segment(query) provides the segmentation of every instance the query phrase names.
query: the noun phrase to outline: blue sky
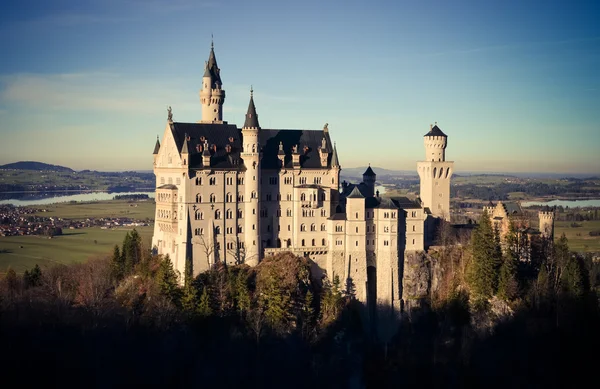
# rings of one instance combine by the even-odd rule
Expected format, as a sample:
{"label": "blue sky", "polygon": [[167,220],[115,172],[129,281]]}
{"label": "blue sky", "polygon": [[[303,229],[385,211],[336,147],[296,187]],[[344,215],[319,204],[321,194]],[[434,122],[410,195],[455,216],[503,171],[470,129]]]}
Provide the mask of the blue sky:
{"label": "blue sky", "polygon": [[319,129],[327,122],[344,168],[370,164],[392,169],[415,169],[415,161],[423,157],[422,137],[435,121],[449,136],[447,158],[456,161],[456,171],[600,173],[600,2],[554,1],[316,1],[68,0],[40,1],[20,0],[3,5],[0,22],[0,164],[22,160],[36,160],[82,169],[112,170],[151,169],[154,141],[164,131],[167,105],[172,105],[175,121],[198,121],[201,114],[198,92],[213,33],[216,54],[227,96],[224,115],[227,122],[242,124],[252,84],[253,88],[261,127]]}

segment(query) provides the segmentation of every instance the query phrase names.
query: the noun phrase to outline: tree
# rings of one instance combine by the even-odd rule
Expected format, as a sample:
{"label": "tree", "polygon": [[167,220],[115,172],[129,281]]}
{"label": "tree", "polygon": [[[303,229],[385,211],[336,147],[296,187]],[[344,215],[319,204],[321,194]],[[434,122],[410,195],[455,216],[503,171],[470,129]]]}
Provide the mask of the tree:
{"label": "tree", "polygon": [[15,295],[18,289],[19,285],[18,278],[16,273],[15,270],[9,267],[6,273],[5,277],[8,289],[9,296],[12,297]]}
{"label": "tree", "polygon": [[207,262],[208,269],[212,268],[211,267],[211,256],[215,251],[215,247],[214,242],[210,242],[209,240],[204,238],[204,235],[200,235],[200,245],[205,255]]}
{"label": "tree", "polygon": [[234,295],[236,306],[237,311],[242,315],[250,309],[251,302],[250,293],[248,287],[248,277],[247,272],[240,268],[235,276],[233,284],[234,288]]}
{"label": "tree", "polygon": [[125,269],[124,262],[124,258],[121,253],[118,245],[115,245],[111,259],[111,274],[114,280],[119,281],[123,278]]}
{"label": "tree", "polygon": [[310,338],[313,332],[314,326],[314,312],[313,301],[314,299],[313,294],[309,289],[305,296],[304,302],[302,308],[302,333],[305,338]]}
{"label": "tree", "polygon": [[234,258],[234,262],[236,265],[240,265],[253,258],[256,255],[249,256],[245,246],[242,242],[239,242],[237,238],[230,239],[231,244],[227,246],[227,253]]}
{"label": "tree", "polygon": [[124,275],[131,274],[137,264],[141,261],[142,257],[141,238],[137,231],[134,229],[129,233],[127,233],[124,239],[123,244],[121,255],[124,256],[122,260],[124,264]]}
{"label": "tree", "polygon": [[203,289],[202,294],[201,294],[198,306],[198,314],[203,317],[207,317],[211,315],[212,314],[212,310],[210,304],[210,299],[208,291],[206,285]]}
{"label": "tree", "polygon": [[38,264],[36,264],[34,268],[30,271],[25,271],[23,276],[24,286],[27,289],[33,287],[39,286],[41,283],[42,272]]}
{"label": "tree", "polygon": [[184,312],[193,317],[198,314],[200,301],[198,297],[198,289],[194,286],[192,282],[188,282],[184,288],[183,295],[181,299],[181,305]]}
{"label": "tree", "polygon": [[184,273],[184,283],[186,287],[193,281],[193,275],[192,262],[191,258],[186,258]]}
{"label": "tree", "polygon": [[180,301],[181,291],[178,285],[178,277],[176,273],[173,268],[172,263],[168,254],[163,258],[160,264],[158,276],[158,281],[159,289],[162,295],[166,297],[174,304],[178,306]]}
{"label": "tree", "polygon": [[499,272],[498,289],[498,296],[503,299],[508,301],[513,299],[517,297],[519,288],[517,279],[516,274],[517,268],[517,264],[515,259],[509,255],[505,255]]}
{"label": "tree", "polygon": [[488,213],[484,211],[477,228],[473,231],[471,243],[472,256],[468,271],[468,281],[475,302],[481,303],[491,297],[497,291],[499,268],[502,262],[502,254],[498,239],[492,227]]}

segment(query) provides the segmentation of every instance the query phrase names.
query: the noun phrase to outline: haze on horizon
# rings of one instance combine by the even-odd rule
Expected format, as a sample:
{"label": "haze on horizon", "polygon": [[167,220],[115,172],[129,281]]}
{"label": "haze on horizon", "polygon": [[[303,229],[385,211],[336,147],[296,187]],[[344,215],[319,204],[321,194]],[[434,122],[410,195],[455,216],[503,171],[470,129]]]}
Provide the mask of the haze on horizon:
{"label": "haze on horizon", "polygon": [[166,106],[172,106],[175,121],[198,121],[201,114],[198,92],[213,33],[216,54],[226,93],[224,120],[242,126],[252,84],[261,127],[320,129],[327,121],[343,167],[372,165],[395,170],[413,170],[423,156],[422,137],[435,121],[449,137],[447,155],[458,171],[600,173],[600,28],[596,19],[600,12],[599,2],[519,1],[498,2],[392,1],[307,1],[291,3],[276,1],[242,1],[202,2],[190,0],[93,0],[85,1],[63,0],[52,2],[27,0],[4,6],[0,19],[0,52],[0,164],[28,160],[64,165],[78,170],[151,170],[155,136],[162,136],[166,122]]}

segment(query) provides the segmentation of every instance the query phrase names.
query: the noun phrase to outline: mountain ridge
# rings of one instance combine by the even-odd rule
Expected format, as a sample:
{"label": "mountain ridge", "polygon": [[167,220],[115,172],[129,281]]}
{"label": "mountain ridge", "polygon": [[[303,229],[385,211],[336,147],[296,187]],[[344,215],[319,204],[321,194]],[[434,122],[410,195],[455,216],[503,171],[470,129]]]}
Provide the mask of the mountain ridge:
{"label": "mountain ridge", "polygon": [[67,172],[74,172],[74,170],[65,166],[55,165],[34,161],[21,161],[2,165],[0,165],[0,170],[27,170],[44,171]]}

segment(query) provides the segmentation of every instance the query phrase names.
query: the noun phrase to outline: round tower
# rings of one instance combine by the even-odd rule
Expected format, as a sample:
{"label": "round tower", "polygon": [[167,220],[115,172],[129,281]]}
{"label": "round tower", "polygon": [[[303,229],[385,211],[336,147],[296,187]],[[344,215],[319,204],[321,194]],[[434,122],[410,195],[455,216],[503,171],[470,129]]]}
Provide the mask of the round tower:
{"label": "round tower", "polygon": [[247,263],[250,265],[257,264],[261,257],[260,222],[260,175],[260,127],[253,99],[253,92],[251,88],[251,93],[249,105],[242,131],[242,151],[241,156],[244,162],[246,169],[244,180],[244,188],[245,228],[244,235]]}
{"label": "round tower", "polygon": [[539,212],[539,229],[543,237],[547,239],[554,240],[554,210],[546,206],[543,210]]}
{"label": "round tower", "polygon": [[430,132],[424,136],[425,156],[425,161],[445,161],[445,151],[447,144],[447,136],[438,128],[436,123],[435,127],[430,125]]}
{"label": "round tower", "polygon": [[217,64],[216,57],[214,53],[214,45],[212,42],[209,58],[205,65],[205,71],[203,77],[202,88],[200,92],[200,99],[202,107],[202,118],[201,123],[223,123],[223,106],[225,98],[225,92],[222,88],[222,81],[220,77],[220,70]]}

